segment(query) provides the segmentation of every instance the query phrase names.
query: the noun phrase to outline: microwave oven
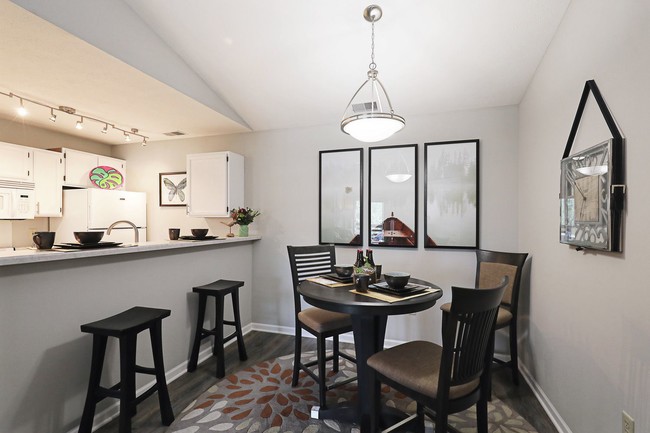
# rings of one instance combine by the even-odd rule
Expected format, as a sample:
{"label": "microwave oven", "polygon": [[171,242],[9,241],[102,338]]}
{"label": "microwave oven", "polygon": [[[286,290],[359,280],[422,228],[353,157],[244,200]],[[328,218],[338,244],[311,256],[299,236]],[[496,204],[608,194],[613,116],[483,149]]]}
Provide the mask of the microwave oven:
{"label": "microwave oven", "polygon": [[25,182],[5,181],[0,180],[0,220],[27,219],[34,219],[35,213],[34,183]]}

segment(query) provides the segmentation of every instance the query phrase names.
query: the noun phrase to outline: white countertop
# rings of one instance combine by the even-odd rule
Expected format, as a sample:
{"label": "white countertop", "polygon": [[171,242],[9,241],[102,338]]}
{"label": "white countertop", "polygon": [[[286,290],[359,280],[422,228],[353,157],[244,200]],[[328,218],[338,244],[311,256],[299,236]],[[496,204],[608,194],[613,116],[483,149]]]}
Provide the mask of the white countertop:
{"label": "white countertop", "polygon": [[141,242],[137,244],[125,244],[119,247],[109,248],[70,250],[40,250],[30,247],[18,248],[14,251],[10,249],[0,249],[0,266],[4,266],[44,262],[116,255],[158,251],[162,250],[166,250],[212,246],[228,245],[259,240],[262,236],[251,236],[247,237],[235,237],[229,238],[225,237],[213,240],[205,240],[199,241],[187,240],[148,242]]}

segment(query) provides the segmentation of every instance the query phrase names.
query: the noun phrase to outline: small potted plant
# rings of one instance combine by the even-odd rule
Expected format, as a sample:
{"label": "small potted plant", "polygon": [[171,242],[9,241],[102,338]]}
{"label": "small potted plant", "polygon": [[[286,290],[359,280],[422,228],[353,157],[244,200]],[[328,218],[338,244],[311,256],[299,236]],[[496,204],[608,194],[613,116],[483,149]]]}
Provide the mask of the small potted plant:
{"label": "small potted plant", "polygon": [[252,223],[256,217],[261,214],[259,211],[251,209],[248,207],[242,207],[238,208],[233,208],[230,215],[233,220],[233,222],[239,225],[239,237],[248,237],[248,225]]}

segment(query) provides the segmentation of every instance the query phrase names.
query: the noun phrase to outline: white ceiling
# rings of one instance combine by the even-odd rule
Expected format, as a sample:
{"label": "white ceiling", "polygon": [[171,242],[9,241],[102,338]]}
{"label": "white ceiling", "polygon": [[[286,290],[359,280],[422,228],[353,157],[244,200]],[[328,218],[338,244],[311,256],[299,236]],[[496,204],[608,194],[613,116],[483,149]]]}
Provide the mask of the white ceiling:
{"label": "white ceiling", "polygon": [[[0,0],[0,91],[17,93],[54,106],[74,106],[80,113],[96,117],[126,129],[135,127],[152,140],[165,139],[164,132],[179,130],[195,136],[337,124],[351,96],[365,79],[370,59],[370,25],[361,15],[369,0],[332,0],[321,3],[306,0],[248,1],[206,0],[124,0],[119,9],[117,0],[96,0],[87,5],[81,0],[51,3],[34,0]],[[560,22],[570,0],[382,0],[383,18],[376,24],[375,57],[380,77],[398,114],[408,117],[448,111],[518,104]],[[122,132],[103,136],[90,126],[80,133],[72,128],[75,118],[53,124],[48,121],[49,111],[35,108],[29,118],[15,118],[16,100],[0,95],[0,117],[29,122],[113,144],[122,143]],[[125,27],[102,26],[101,16],[118,19],[118,12]]]}

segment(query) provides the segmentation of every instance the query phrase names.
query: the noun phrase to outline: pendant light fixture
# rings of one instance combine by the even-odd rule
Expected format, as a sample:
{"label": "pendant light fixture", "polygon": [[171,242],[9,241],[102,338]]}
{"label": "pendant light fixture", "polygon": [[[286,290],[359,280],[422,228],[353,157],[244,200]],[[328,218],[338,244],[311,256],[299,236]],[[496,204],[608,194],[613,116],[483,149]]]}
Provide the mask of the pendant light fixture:
{"label": "pendant light fixture", "polygon": [[378,73],[374,59],[374,25],[382,16],[382,9],[376,5],[369,5],[364,11],[363,17],[372,24],[371,45],[371,61],[367,75],[367,79],[359,88],[353,96],[347,106],[341,124],[341,130],[362,142],[376,142],[386,139],[402,129],[405,125],[404,118],[394,113],[392,105],[384,87],[377,77]]}

